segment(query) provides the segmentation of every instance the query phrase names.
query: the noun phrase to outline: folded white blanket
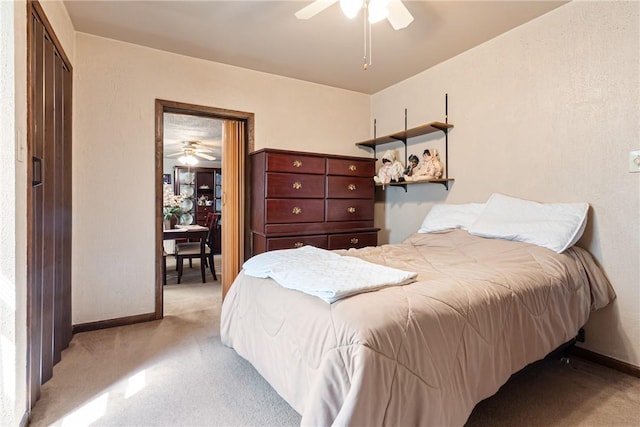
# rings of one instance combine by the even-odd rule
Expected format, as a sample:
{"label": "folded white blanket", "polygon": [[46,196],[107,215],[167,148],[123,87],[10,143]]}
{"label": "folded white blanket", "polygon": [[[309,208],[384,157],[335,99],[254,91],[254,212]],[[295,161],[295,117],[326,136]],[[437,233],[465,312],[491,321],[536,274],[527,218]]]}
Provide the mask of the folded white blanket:
{"label": "folded white blanket", "polygon": [[341,298],[363,292],[376,290],[385,287],[410,283],[415,280],[417,273],[404,271],[368,262],[361,259],[349,256],[341,256],[333,252],[311,246],[305,246],[300,248],[266,252],[255,256],[245,262],[242,266],[246,275],[263,278],[270,277],[282,286],[291,289],[297,290],[321,298],[329,304]]}

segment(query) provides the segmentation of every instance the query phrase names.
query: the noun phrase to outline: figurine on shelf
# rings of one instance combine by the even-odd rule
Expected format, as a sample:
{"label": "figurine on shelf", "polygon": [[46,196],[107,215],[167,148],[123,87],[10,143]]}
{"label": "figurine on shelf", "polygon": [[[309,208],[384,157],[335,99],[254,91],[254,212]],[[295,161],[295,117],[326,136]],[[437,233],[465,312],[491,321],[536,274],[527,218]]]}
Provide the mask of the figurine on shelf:
{"label": "figurine on shelf", "polygon": [[412,175],[405,175],[404,177],[406,181],[417,181],[435,179],[440,179],[443,175],[444,167],[440,159],[437,149],[432,148],[424,149],[423,156],[423,160],[418,167],[414,169]]}
{"label": "figurine on shelf", "polygon": [[403,174],[406,180],[407,175],[408,177],[412,176],[416,167],[417,167],[419,163],[419,158],[415,155],[413,154],[409,156],[408,160],[408,164]]}
{"label": "figurine on shelf", "polygon": [[199,206],[203,206],[205,205],[208,198],[206,195],[201,195],[198,199],[198,204]]}
{"label": "figurine on shelf", "polygon": [[377,185],[378,184],[385,185],[392,182],[400,182],[400,178],[403,176],[404,168],[401,162],[397,161],[395,157],[395,153],[391,150],[387,150],[382,157],[382,165],[378,171],[378,175],[373,178]]}

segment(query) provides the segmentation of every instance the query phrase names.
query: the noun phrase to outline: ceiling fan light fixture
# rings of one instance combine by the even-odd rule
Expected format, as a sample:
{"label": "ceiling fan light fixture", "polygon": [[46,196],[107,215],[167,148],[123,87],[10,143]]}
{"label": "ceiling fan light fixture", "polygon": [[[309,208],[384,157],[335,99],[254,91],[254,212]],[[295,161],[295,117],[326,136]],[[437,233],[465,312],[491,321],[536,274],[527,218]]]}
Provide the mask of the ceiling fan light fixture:
{"label": "ceiling fan light fixture", "polygon": [[186,165],[194,165],[198,163],[198,159],[193,156],[189,154],[179,157],[178,160],[179,162]]}
{"label": "ceiling fan light fixture", "polygon": [[370,0],[368,3],[368,17],[369,23],[373,24],[387,18],[389,14],[388,6],[391,0]]}
{"label": "ceiling fan light fixture", "polygon": [[[366,71],[371,64],[371,32],[372,24],[376,23],[386,18],[395,30],[406,28],[414,19],[402,0],[339,0],[340,6],[344,15],[351,19],[355,18],[359,13],[360,9],[364,9],[363,17],[364,27],[364,62],[363,69]],[[294,14],[299,19],[308,19],[312,17],[338,2],[338,0],[315,0]]]}
{"label": "ceiling fan light fixture", "polygon": [[360,10],[363,6],[363,0],[340,0],[340,6],[345,16],[351,19],[355,18],[358,14]]}

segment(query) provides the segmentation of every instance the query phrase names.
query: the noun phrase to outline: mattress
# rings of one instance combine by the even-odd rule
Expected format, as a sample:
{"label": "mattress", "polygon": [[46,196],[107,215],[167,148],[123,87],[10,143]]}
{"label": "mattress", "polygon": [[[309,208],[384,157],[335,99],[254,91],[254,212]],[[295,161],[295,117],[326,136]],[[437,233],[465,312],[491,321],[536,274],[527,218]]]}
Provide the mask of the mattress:
{"label": "mattress", "polygon": [[240,272],[223,303],[221,315],[221,341],[247,359],[284,399],[302,415],[302,425],[463,425],[478,402],[496,392],[512,374],[573,338],[587,320],[591,311],[607,305],[614,297],[610,284],[589,253],[576,246],[561,254],[526,243],[477,237],[459,229],[443,233],[414,234],[402,243],[335,252],[342,255],[355,256],[370,262],[418,273],[416,282],[351,296],[329,304],[317,297],[283,287],[271,279],[250,277]]}

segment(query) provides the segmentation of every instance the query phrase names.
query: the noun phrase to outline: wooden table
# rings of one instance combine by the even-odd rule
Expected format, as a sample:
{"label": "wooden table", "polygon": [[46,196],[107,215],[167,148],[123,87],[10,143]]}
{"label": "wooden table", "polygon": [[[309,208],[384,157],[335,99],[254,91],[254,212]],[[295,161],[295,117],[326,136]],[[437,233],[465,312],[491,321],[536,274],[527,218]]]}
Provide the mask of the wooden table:
{"label": "wooden table", "polygon": [[163,230],[163,240],[167,240],[186,239],[195,240],[199,239],[200,245],[201,263],[201,270],[202,282],[206,283],[205,274],[206,255],[205,252],[205,244],[209,228],[197,225],[191,225],[189,226],[176,226],[179,228],[171,229],[167,229]]}

